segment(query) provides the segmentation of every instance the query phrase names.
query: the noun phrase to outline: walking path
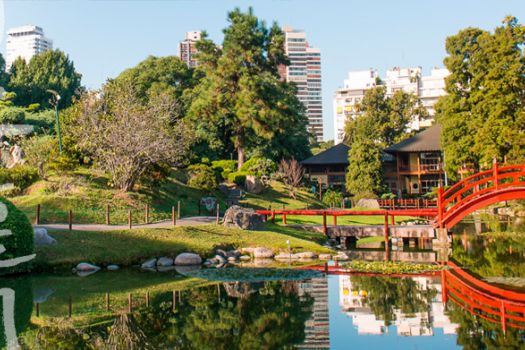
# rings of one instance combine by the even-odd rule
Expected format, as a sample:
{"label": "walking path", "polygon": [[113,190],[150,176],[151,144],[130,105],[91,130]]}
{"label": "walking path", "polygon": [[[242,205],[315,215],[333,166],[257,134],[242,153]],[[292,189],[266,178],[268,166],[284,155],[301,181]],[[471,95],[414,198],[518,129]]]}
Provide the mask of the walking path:
{"label": "walking path", "polygon": [[[101,231],[124,230],[129,229],[129,225],[116,225],[94,224],[73,224],[72,229],[76,231]],[[182,226],[199,225],[215,223],[216,221],[216,216],[197,216],[195,217],[189,217],[178,219],[175,226]],[[171,220],[162,221],[148,224],[135,224],[131,227],[134,229],[155,228],[166,228],[173,227],[173,224]],[[34,225],[35,228],[44,228],[50,230],[69,230],[69,224],[41,224],[39,225]]]}

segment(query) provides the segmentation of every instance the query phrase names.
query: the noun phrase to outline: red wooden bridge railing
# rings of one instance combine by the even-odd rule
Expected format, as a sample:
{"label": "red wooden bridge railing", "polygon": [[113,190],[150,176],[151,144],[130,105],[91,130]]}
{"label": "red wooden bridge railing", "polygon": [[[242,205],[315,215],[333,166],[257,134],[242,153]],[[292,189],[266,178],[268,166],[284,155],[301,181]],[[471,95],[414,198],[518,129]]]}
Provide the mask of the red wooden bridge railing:
{"label": "red wooden bridge railing", "polygon": [[446,191],[445,192],[441,186],[438,190],[438,211],[437,224],[442,228],[450,228],[466,216],[476,210],[498,202],[515,199],[525,198],[525,164],[499,167],[495,161],[491,170],[487,170],[473,175],[460,181]]}

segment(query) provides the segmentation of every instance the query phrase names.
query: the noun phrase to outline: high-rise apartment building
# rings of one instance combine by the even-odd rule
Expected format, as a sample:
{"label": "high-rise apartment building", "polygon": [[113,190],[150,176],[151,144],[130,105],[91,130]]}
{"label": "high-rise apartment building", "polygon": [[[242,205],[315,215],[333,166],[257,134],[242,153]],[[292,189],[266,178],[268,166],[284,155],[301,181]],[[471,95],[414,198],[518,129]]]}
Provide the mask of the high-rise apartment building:
{"label": "high-rise apartment building", "polygon": [[28,63],[33,56],[46,50],[52,49],[53,44],[51,40],[45,37],[43,29],[40,27],[32,25],[27,25],[10,29],[7,33],[6,56],[6,69],[9,70],[13,62],[19,57],[23,58]]}
{"label": "high-rise apartment building", "polygon": [[185,33],[185,39],[179,42],[179,57],[190,67],[196,67],[198,64],[198,62],[194,56],[198,51],[196,47],[196,42],[201,39],[201,32],[197,31],[191,31]]}
{"label": "high-rise apartment building", "polygon": [[424,120],[415,115],[409,126],[409,130],[417,130],[428,127],[433,123],[435,111],[434,106],[440,96],[445,95],[445,79],[449,74],[448,70],[444,68],[432,68],[430,76],[423,76],[421,67],[409,68],[402,68],[396,67],[391,69],[387,70],[385,80],[381,81],[375,70],[358,71],[349,73],[348,78],[344,82],[344,87],[336,90],[333,101],[334,115],[334,140],[336,144],[341,143],[344,138],[344,132],[345,124],[348,118],[354,118],[361,113],[358,109],[358,105],[367,90],[380,84],[385,86],[387,96],[392,96],[395,92],[400,90],[417,96],[430,115],[430,118]]}
{"label": "high-rise apartment building", "polygon": [[278,68],[283,80],[295,83],[298,89],[297,96],[304,105],[307,113],[309,129],[318,141],[322,141],[323,135],[322,101],[321,74],[321,54],[320,49],[309,46],[307,41],[305,32],[288,27],[284,27],[283,30],[285,34],[285,51],[290,62],[290,65],[286,67],[282,66]]}

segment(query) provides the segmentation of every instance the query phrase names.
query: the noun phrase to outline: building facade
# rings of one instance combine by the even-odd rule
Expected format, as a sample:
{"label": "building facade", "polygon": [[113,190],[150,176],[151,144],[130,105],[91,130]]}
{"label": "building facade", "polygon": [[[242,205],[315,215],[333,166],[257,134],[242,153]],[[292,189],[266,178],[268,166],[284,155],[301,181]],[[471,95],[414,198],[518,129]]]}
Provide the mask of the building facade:
{"label": "building facade", "polygon": [[284,27],[283,31],[285,35],[285,52],[290,62],[290,66],[279,66],[279,72],[282,79],[286,81],[295,83],[297,87],[297,96],[304,105],[308,119],[309,130],[315,137],[318,141],[322,141],[323,137],[322,96],[321,54],[320,49],[311,47],[307,41],[305,32],[288,27]]}
{"label": "building facade", "polygon": [[51,39],[45,37],[43,29],[40,27],[32,25],[27,25],[10,29],[7,33],[6,54],[6,70],[9,70],[16,59],[20,57],[28,63],[34,55],[53,48],[53,43]]}
{"label": "building facade", "polygon": [[364,71],[349,72],[348,79],[345,80],[343,88],[336,90],[333,101],[334,111],[334,140],[336,144],[342,142],[344,138],[344,129],[347,118],[354,118],[360,114],[356,106],[362,99],[366,91],[380,84],[385,86],[386,90],[387,96],[391,96],[397,91],[403,91],[417,96],[420,100],[424,108],[428,111],[430,118],[424,120],[415,115],[409,126],[409,130],[419,130],[431,126],[434,120],[435,111],[434,106],[440,96],[445,95],[445,79],[449,74],[448,70],[443,68],[435,68],[431,70],[431,74],[427,76],[423,76],[421,67],[409,68],[402,68],[396,67],[387,70],[385,79],[382,82],[376,71],[372,69]]}
{"label": "building facade", "polygon": [[181,60],[185,62],[189,67],[194,67],[198,66],[198,62],[195,57],[198,52],[196,46],[196,42],[201,39],[201,32],[197,31],[191,31],[185,33],[185,39],[179,42],[178,53]]}

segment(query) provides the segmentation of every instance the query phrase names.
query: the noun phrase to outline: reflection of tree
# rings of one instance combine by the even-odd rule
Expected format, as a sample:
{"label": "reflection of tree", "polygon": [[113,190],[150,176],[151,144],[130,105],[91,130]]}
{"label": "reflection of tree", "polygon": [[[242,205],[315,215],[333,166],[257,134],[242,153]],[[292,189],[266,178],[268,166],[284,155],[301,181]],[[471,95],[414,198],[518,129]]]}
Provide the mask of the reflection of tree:
{"label": "reflection of tree", "polygon": [[523,234],[514,233],[491,233],[481,236],[469,236],[466,238],[468,243],[468,248],[463,245],[462,237],[457,237],[453,243],[453,259],[459,263],[459,265],[464,266],[476,274],[485,277],[495,276],[516,277],[525,277],[525,242]]}
{"label": "reflection of tree", "polygon": [[352,276],[351,279],[353,288],[359,290],[363,290],[367,292],[364,302],[372,311],[377,318],[383,320],[388,327],[395,319],[395,311],[398,310],[405,314],[413,314],[420,312],[428,311],[431,300],[436,295],[437,291],[431,288],[425,289],[421,288],[414,279],[408,278],[374,277],[363,276]]}
{"label": "reflection of tree", "polygon": [[525,330],[521,330],[513,328],[508,328],[504,334],[501,325],[489,322],[481,318],[471,314],[450,301],[447,305],[447,314],[450,318],[451,322],[458,324],[457,333],[457,344],[463,346],[463,350],[478,350],[525,349]]}
{"label": "reflection of tree", "polygon": [[297,282],[267,282],[262,284],[247,284],[243,286],[237,286],[240,291],[250,291],[234,296],[229,296],[222,285],[219,297],[217,286],[212,286],[185,291],[181,302],[177,303],[175,312],[173,312],[170,293],[159,294],[153,298],[149,308],[142,307],[131,314],[118,315],[112,326],[107,327],[112,323],[86,319],[86,323],[93,322],[89,327],[76,327],[70,322],[50,322],[27,334],[27,344],[32,344],[29,348],[50,349],[105,349],[109,350],[161,348],[186,349],[290,349],[301,343],[305,337],[305,323],[311,314],[312,298],[298,295]]}

